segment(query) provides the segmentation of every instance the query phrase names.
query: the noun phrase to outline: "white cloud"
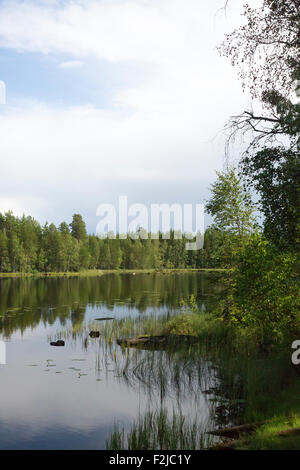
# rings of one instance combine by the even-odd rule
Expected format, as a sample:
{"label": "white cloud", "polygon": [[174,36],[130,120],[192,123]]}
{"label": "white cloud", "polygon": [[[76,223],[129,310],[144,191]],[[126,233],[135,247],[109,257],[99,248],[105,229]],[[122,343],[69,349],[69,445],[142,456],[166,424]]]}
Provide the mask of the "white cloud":
{"label": "white cloud", "polygon": [[70,1],[66,3],[40,3],[31,0],[24,2],[12,0],[0,5],[0,45],[25,52],[58,53],[68,53],[77,57],[91,56],[113,62],[126,61],[140,61],[168,65],[183,60],[187,63],[192,58],[199,58],[203,53],[202,42],[208,52],[220,35],[218,30],[224,19],[220,19],[214,31],[214,16],[224,0],[216,0],[209,3],[196,0],[127,0],[120,2],[119,0],[101,1],[94,0]]}
{"label": "white cloud", "polygon": [[72,61],[67,61],[60,64],[59,65],[60,68],[66,69],[79,67],[83,65],[83,63],[82,61],[74,60],[70,60]]}
{"label": "white cloud", "polygon": [[189,202],[191,187],[199,187],[199,197],[203,196],[203,190],[213,178],[214,170],[222,165],[222,140],[214,139],[229,115],[241,111],[245,101],[241,88],[229,63],[219,57],[215,48],[227,29],[231,30],[238,20],[238,7],[228,21],[222,14],[215,15],[225,0],[206,2],[195,0],[126,0],[96,1],[86,0],[74,2],[21,2],[11,1],[0,4],[0,45],[23,53],[32,52],[62,54],[64,59],[60,66],[64,68],[79,66],[84,59],[122,64],[133,61],[136,67],[144,71],[142,80],[137,84],[134,76],[130,85],[115,89],[111,95],[111,109],[98,109],[92,105],[56,109],[49,105],[34,103],[19,109],[6,108],[5,113],[0,114],[1,138],[0,142],[1,166],[1,191],[4,196],[15,187],[22,188],[29,197],[46,198],[59,212],[66,203],[75,211],[79,196],[92,211],[104,199],[108,202],[127,187],[137,202],[143,202],[144,193],[154,185],[160,185],[153,196],[157,202],[166,196],[171,185],[178,185],[177,202]]}
{"label": "white cloud", "polygon": [[23,214],[30,215],[34,217],[38,217],[42,211],[46,210],[48,205],[48,201],[42,199],[37,197],[32,197],[22,194],[18,194],[18,188],[10,197],[0,197],[0,213],[5,213],[11,211],[17,216],[21,217]]}

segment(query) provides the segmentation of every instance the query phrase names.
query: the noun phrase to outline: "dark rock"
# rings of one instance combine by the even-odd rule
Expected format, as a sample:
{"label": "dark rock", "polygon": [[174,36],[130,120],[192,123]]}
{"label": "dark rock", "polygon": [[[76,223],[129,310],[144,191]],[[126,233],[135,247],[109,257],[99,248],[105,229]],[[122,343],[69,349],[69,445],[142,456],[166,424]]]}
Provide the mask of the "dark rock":
{"label": "dark rock", "polygon": [[65,342],[62,340],[58,340],[55,342],[50,342],[50,345],[53,346],[65,346]]}
{"label": "dark rock", "polygon": [[90,337],[93,338],[98,338],[100,336],[100,332],[98,331],[91,331],[89,334]]}

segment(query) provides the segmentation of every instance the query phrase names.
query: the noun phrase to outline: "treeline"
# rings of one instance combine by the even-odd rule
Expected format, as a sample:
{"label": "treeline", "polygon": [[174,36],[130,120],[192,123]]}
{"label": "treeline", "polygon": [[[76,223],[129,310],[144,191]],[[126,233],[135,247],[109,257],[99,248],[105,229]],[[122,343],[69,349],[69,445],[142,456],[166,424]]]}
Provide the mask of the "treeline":
{"label": "treeline", "polygon": [[194,251],[185,249],[186,243],[190,241],[184,237],[177,239],[173,230],[170,234],[170,239],[164,239],[160,232],[158,239],[149,238],[143,239],[140,232],[138,238],[134,240],[129,236],[125,239],[109,239],[87,234],[85,222],[80,214],[74,214],[71,224],[63,222],[57,227],[53,224],[46,223],[43,227],[31,216],[15,217],[11,211],[0,215],[0,272],[62,272],[77,271],[85,269],[113,269],[184,268],[191,267],[195,268],[220,266],[217,254],[220,243],[220,233],[212,229],[207,229],[204,238],[204,249]]}

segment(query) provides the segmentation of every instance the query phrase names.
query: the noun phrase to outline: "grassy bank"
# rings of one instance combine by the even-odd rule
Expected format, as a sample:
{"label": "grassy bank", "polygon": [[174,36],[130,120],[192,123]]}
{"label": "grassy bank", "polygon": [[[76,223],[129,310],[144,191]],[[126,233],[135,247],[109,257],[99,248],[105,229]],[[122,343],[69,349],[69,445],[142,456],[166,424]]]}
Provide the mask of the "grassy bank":
{"label": "grassy bank", "polygon": [[221,272],[226,271],[225,269],[213,268],[171,268],[169,269],[105,269],[101,270],[97,269],[93,270],[83,270],[75,272],[32,272],[28,273],[22,272],[0,273],[0,278],[23,277],[78,277],[97,276],[101,276],[107,274],[151,274],[155,273],[164,274],[183,273],[192,272],[199,272],[203,271],[212,272]]}
{"label": "grassy bank", "polygon": [[243,437],[234,444],[234,448],[241,450],[300,450],[300,383],[295,383],[290,385],[287,389],[278,393],[276,401],[273,406],[274,411],[272,416],[267,423],[260,427],[252,434]]}

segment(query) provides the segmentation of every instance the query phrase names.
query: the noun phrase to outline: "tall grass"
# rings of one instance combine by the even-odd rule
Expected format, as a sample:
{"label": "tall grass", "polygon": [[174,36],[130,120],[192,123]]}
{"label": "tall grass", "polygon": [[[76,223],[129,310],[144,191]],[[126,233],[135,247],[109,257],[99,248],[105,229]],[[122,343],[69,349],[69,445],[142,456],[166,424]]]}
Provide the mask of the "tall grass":
{"label": "tall grass", "polygon": [[170,417],[165,407],[157,411],[148,411],[143,415],[139,415],[138,419],[133,422],[128,432],[125,431],[124,427],[120,428],[116,423],[110,438],[106,442],[106,448],[109,450],[182,450],[186,449],[193,450],[197,450],[207,448],[211,445],[213,439],[210,435],[206,434],[202,426],[198,424],[199,420],[195,417],[192,421],[188,421],[181,413],[176,414],[174,410]]}

